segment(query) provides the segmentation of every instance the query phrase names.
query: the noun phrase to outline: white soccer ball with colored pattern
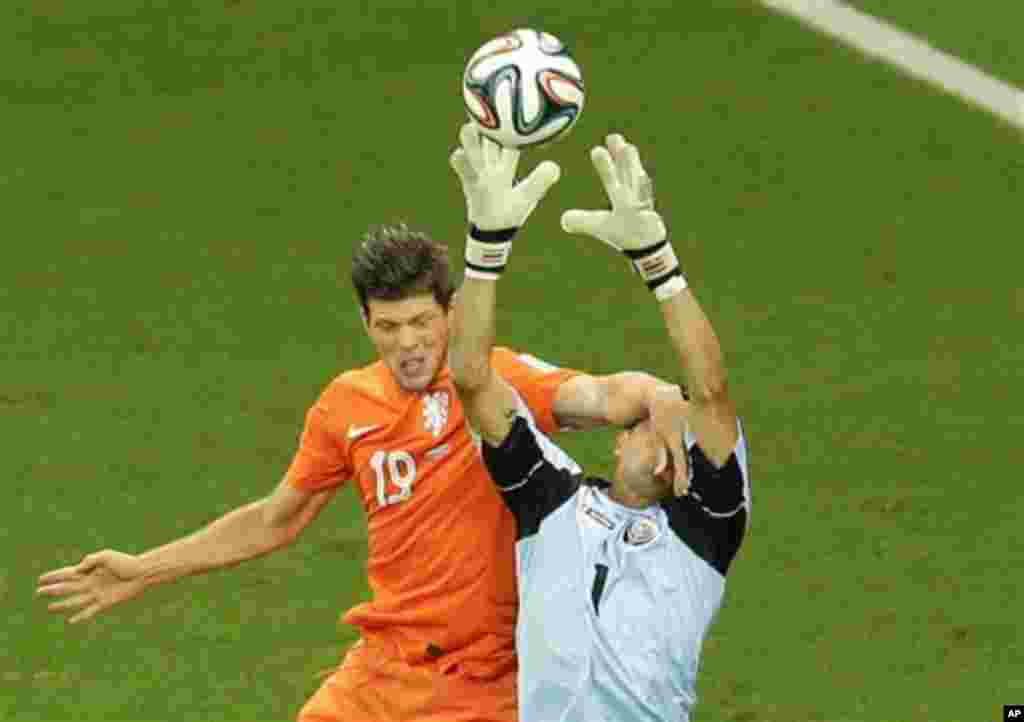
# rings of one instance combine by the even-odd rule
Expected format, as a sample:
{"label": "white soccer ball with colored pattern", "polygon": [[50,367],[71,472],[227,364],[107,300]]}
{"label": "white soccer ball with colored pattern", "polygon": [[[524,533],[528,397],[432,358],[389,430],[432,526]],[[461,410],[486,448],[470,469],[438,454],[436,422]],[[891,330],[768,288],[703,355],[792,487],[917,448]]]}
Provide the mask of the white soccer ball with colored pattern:
{"label": "white soccer ball with colored pattern", "polygon": [[484,134],[503,146],[518,148],[543,144],[565,134],[578,120],[584,101],[584,86],[581,71],[562,42],[552,34],[530,29],[518,29],[489,41],[474,53],[467,65],[463,78],[463,94],[468,114]]}

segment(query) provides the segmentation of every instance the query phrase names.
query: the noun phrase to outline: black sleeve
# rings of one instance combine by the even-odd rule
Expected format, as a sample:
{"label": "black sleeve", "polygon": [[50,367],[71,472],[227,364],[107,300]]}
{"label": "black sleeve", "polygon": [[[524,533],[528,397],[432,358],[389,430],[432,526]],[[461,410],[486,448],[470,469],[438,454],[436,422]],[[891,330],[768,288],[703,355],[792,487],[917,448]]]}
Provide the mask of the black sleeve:
{"label": "black sleeve", "polygon": [[524,418],[517,417],[509,433],[499,447],[494,447],[483,441],[482,448],[483,459],[505,502],[516,518],[518,527],[517,540],[536,534],[542,521],[570,498],[579,487],[579,477],[564,469],[557,468],[547,459],[533,430]]}
{"label": "black sleeve", "polygon": [[716,467],[695,443],[689,451],[692,471],[690,493],[686,496],[665,501],[662,505],[666,512],[673,532],[695,553],[724,575],[741,544],[746,528],[747,517],[746,478],[735,452],[720,469]]}

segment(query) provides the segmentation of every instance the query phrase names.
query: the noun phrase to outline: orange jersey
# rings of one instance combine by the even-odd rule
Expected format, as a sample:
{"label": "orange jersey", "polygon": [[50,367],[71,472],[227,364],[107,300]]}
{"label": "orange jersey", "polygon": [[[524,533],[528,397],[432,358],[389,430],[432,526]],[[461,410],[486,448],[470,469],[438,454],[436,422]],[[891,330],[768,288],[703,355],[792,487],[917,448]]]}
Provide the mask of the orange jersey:
{"label": "orange jersey", "polygon": [[[469,430],[447,366],[424,392],[409,392],[399,387],[385,364],[380,362],[337,376],[308,412],[301,443],[285,478],[296,488],[313,491],[355,480],[367,517],[369,545],[367,568],[373,599],[350,610],[342,619],[370,635],[384,635],[394,642],[409,664],[437,657],[448,670],[461,665],[472,676],[497,675],[514,663],[514,632],[517,603],[514,547],[515,523],[490,478]],[[577,372],[555,368],[501,347],[492,352],[492,367],[521,394],[545,433],[556,431],[552,405],[559,386]]]}

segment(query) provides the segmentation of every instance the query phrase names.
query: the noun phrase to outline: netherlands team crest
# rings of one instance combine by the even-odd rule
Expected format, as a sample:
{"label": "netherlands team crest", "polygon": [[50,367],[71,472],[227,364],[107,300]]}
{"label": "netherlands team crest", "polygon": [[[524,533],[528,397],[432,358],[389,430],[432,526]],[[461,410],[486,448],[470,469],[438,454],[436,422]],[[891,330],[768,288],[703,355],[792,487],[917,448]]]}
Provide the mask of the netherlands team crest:
{"label": "netherlands team crest", "polygon": [[423,412],[424,428],[436,438],[441,435],[448,422],[450,403],[450,394],[446,391],[436,391],[423,396]]}

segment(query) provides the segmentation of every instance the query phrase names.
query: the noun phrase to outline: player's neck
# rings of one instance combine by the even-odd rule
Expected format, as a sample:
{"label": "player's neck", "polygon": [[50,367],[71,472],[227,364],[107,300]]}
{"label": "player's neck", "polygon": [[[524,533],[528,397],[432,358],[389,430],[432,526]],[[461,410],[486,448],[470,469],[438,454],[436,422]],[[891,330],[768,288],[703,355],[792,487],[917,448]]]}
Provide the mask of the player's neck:
{"label": "player's neck", "polygon": [[617,480],[612,482],[610,487],[605,491],[609,498],[623,506],[634,509],[644,509],[650,507],[656,500],[647,497],[643,497],[629,490],[623,482]]}
{"label": "player's neck", "polygon": [[391,393],[397,393],[398,397],[417,396],[426,393],[448,378],[450,374],[448,366],[446,363],[440,366],[428,383],[418,388],[409,388],[402,385],[394,372],[385,363],[381,362],[382,370],[386,377],[390,385],[394,391]]}

